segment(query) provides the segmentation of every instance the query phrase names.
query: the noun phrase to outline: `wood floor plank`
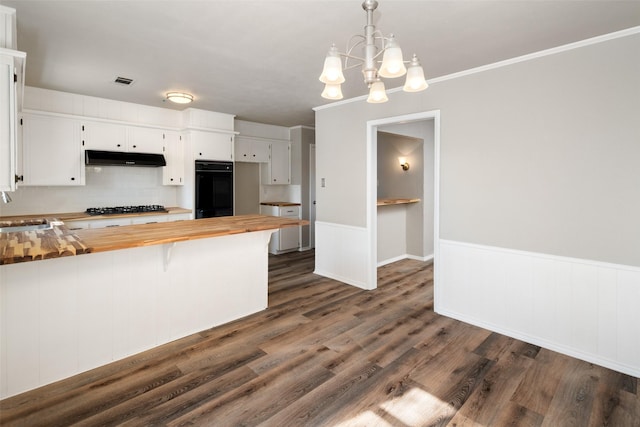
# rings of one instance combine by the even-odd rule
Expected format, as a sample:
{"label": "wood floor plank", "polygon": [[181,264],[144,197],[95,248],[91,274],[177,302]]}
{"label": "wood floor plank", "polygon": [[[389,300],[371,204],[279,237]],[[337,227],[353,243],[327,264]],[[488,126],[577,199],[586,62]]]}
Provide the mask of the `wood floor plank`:
{"label": "wood floor plank", "polygon": [[536,363],[530,368],[512,397],[513,401],[530,410],[536,413],[542,414],[546,414],[552,400],[555,395],[559,383],[571,358],[542,348],[535,359]]}
{"label": "wood floor plank", "polygon": [[298,356],[283,366],[268,371],[264,374],[242,386],[229,392],[219,398],[198,406],[198,408],[166,424],[170,426],[195,425],[215,425],[219,419],[242,420],[245,425],[256,425],[288,406],[292,402],[312,390],[333,376],[331,372],[323,368],[320,360],[324,352],[319,348],[313,348]]}
{"label": "wood floor plank", "polygon": [[105,424],[94,423],[91,418],[82,423],[88,427],[98,425],[111,425],[114,421],[123,426],[156,426],[163,425],[175,419],[197,410],[209,402],[232,391],[244,386],[257,377],[255,373],[245,366],[232,371],[218,378],[207,386],[193,388],[185,392],[180,388],[168,388],[176,385],[167,386],[167,399],[148,410],[136,410],[134,414],[126,414],[130,416],[127,422],[120,423],[119,419],[122,415],[115,413],[108,415],[99,421]]}
{"label": "wood floor plank", "polygon": [[[503,345],[499,350],[495,345],[491,347],[497,351],[492,353],[495,363],[483,378],[481,387],[456,414],[450,423],[459,427],[479,424],[487,426],[496,425],[503,413],[509,411],[510,400],[525,374],[534,362],[532,358],[522,355],[521,342],[511,339],[506,339],[507,345]],[[487,357],[489,353],[482,356]]]}
{"label": "wood floor plank", "polygon": [[586,426],[640,427],[640,401],[638,379],[433,313],[433,265],[413,260],[403,260],[378,268],[378,289],[366,291],[315,275],[313,250],[269,257],[269,309],[187,337],[73,377],[0,401],[0,424],[4,426],[162,426],[173,425],[220,426],[259,425],[267,427],[314,426],[456,426]]}
{"label": "wood floor plank", "polygon": [[542,426],[553,426],[566,425],[587,426],[593,409],[593,404],[595,399],[599,381],[597,371],[594,366],[586,362],[575,360],[570,360],[567,367],[562,376],[556,392],[546,413]]}

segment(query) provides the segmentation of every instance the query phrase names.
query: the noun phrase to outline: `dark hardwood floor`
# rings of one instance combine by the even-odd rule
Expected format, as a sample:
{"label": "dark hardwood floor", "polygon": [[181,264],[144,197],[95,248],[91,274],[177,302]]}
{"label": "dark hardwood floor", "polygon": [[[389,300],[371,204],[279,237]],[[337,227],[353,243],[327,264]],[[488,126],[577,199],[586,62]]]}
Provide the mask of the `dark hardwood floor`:
{"label": "dark hardwood floor", "polygon": [[640,426],[640,404],[638,379],[434,314],[433,307],[432,265],[406,259],[378,269],[379,287],[374,291],[364,291],[313,274],[314,251],[270,257],[269,309],[246,318],[205,331],[51,385],[0,401],[0,426],[105,426],[112,425],[141,426],[172,425],[233,426],[242,425],[291,426]]}

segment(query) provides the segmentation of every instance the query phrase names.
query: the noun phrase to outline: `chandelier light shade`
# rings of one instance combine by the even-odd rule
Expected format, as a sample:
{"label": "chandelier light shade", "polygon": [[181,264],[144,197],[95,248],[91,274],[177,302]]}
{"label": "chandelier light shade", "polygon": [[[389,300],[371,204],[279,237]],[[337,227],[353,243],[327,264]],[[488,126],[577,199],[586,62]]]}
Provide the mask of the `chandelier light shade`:
{"label": "chandelier light shade", "polygon": [[170,92],[166,94],[166,99],[175,103],[184,104],[186,104],[192,102],[194,98],[193,95],[187,93],[175,92]]}
{"label": "chandelier light shade", "polygon": [[428,85],[425,79],[423,70],[418,59],[414,53],[411,63],[407,71],[407,75],[405,83],[403,90],[407,92],[416,92],[424,90],[428,87]]}
{"label": "chandelier light shade", "polygon": [[390,78],[394,78],[404,76],[407,70],[404,64],[402,52],[393,35],[391,35],[386,45],[383,56],[383,60],[378,73],[379,77]]}
{"label": "chandelier light shade", "polygon": [[325,59],[323,70],[321,75],[319,78],[320,81],[326,84],[342,84],[345,80],[342,69],[342,62],[339,55],[337,48],[334,43],[331,47]]}
{"label": "chandelier light shade", "polygon": [[326,84],[321,96],[327,99],[336,100],[342,99],[343,97],[340,84]]}
{"label": "chandelier light shade", "polygon": [[367,102],[372,103],[382,103],[388,101],[388,98],[386,92],[385,87],[383,82],[379,80],[375,82],[370,86],[370,90]]}
{"label": "chandelier light shade", "polygon": [[[326,84],[321,96],[327,99],[337,100],[343,97],[340,85],[345,81],[343,70],[361,66],[364,80],[370,91],[367,102],[374,103],[385,103],[388,99],[384,85],[380,78],[395,78],[407,75],[403,90],[407,92],[416,92],[426,89],[428,85],[424,76],[424,72],[415,53],[411,61],[404,61],[401,49],[394,36],[385,37],[373,24],[373,14],[379,3],[374,0],[366,0],[361,4],[367,15],[367,23],[364,29],[364,35],[354,35],[348,45],[345,53],[340,53],[334,44],[330,49],[325,59],[323,71],[318,80]],[[362,47],[363,57],[357,56],[352,53],[356,47]],[[341,57],[345,58],[344,67]],[[405,62],[409,64],[409,68],[405,67]],[[356,63],[349,64],[349,60]]]}

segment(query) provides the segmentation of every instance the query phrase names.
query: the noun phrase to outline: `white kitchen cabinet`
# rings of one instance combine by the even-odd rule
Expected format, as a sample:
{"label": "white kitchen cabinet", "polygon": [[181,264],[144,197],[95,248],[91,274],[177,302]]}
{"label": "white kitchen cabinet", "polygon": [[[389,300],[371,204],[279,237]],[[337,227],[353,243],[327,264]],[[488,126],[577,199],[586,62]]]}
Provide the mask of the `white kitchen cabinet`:
{"label": "white kitchen cabinet", "polygon": [[81,124],[79,120],[52,116],[43,116],[24,114],[21,119],[22,131],[23,165],[23,181],[21,185],[28,186],[71,186],[84,185],[85,181],[83,151],[81,140]]}
{"label": "white kitchen cabinet", "polygon": [[69,230],[86,229],[95,229],[120,226],[155,223],[179,221],[190,219],[190,214],[186,213],[181,213],[179,214],[138,215],[134,215],[126,217],[109,218],[72,220],[65,221],[65,225]]}
{"label": "white kitchen cabinet", "polygon": [[184,144],[182,136],[178,132],[172,131],[165,131],[163,137],[164,143],[163,150],[167,165],[163,169],[163,185],[184,185],[185,164],[184,163]]}
{"label": "white kitchen cabinet", "polygon": [[[288,227],[282,228],[273,233],[269,245],[269,252],[273,254],[278,254],[299,249],[300,245],[300,226],[296,227]],[[294,219],[300,219],[300,206],[270,206],[260,205],[260,213],[266,215],[291,218]]]}
{"label": "white kitchen cabinet", "polygon": [[270,152],[269,143],[265,141],[259,141],[247,139],[242,137],[238,137],[235,142],[235,161],[238,162],[263,163],[269,163],[269,156]]}
{"label": "white kitchen cabinet", "polygon": [[18,136],[17,117],[17,90],[16,59],[14,55],[4,54],[0,54],[0,168],[0,191],[15,191],[15,180],[17,164],[17,146]]}
{"label": "white kitchen cabinet", "polygon": [[291,178],[290,143],[285,141],[274,141],[269,143],[270,156],[268,164],[261,164],[261,181],[263,185],[285,185],[291,183]]}
{"label": "white kitchen cabinet", "polygon": [[233,161],[233,135],[222,133],[191,130],[189,134],[194,160],[208,160]]}
{"label": "white kitchen cabinet", "polygon": [[117,124],[98,122],[84,122],[82,128],[82,138],[85,149],[105,151],[127,151],[127,127],[123,125]]}
{"label": "white kitchen cabinet", "polygon": [[115,123],[93,122],[88,121],[83,123],[83,139],[85,149],[107,151],[132,152],[162,154],[163,144],[163,135],[165,130],[158,128],[150,128],[124,125]]}
{"label": "white kitchen cabinet", "polygon": [[129,152],[151,153],[162,154],[163,150],[164,140],[166,130],[157,128],[150,128],[129,126],[127,129],[127,148]]}

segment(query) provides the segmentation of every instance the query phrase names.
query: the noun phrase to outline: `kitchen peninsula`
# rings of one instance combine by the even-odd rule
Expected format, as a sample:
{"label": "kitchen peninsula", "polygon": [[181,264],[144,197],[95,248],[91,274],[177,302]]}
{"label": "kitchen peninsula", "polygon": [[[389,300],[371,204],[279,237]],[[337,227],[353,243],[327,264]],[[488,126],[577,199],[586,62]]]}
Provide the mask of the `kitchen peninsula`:
{"label": "kitchen peninsula", "polygon": [[[272,233],[280,228],[305,225],[307,221],[258,215],[239,216],[124,226],[113,228],[77,230],[72,233],[86,250],[49,259],[25,260],[0,266],[1,329],[0,334],[0,398],[8,397],[88,370],[174,340],[267,308],[268,262],[268,244]],[[54,226],[53,230],[64,230],[65,226]],[[6,239],[16,233],[2,233]]]}

